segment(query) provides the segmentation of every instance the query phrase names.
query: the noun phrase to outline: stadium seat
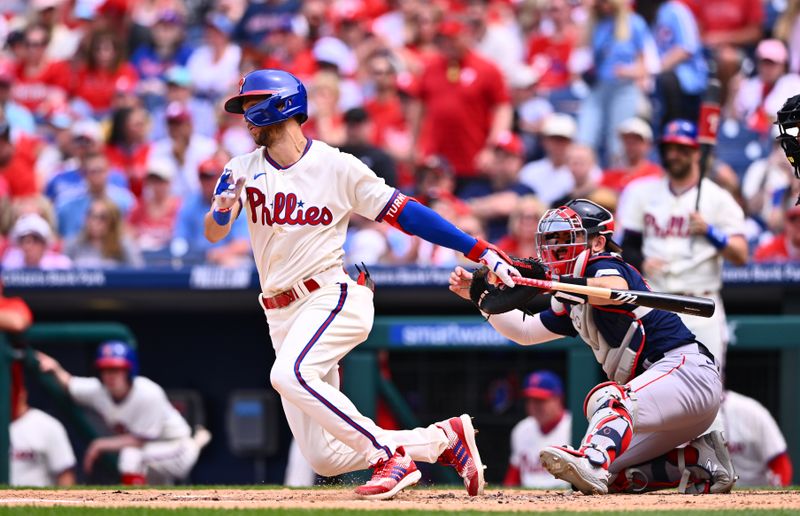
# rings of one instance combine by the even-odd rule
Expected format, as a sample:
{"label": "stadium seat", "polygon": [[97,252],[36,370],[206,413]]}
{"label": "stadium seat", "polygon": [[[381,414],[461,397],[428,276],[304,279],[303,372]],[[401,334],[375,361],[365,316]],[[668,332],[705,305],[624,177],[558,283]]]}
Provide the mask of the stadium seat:
{"label": "stadium seat", "polygon": [[731,166],[741,179],[752,162],[765,156],[769,153],[770,142],[768,137],[750,129],[736,119],[728,118],[721,121],[718,133],[718,139],[716,151],[717,158]]}

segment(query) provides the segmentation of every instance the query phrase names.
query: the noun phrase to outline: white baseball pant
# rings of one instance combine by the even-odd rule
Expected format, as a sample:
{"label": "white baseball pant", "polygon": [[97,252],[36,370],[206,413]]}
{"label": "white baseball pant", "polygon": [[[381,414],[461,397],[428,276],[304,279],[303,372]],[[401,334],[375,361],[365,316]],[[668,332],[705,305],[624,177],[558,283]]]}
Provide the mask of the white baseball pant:
{"label": "white baseball pant", "polygon": [[148,483],[159,484],[171,484],[187,477],[198,458],[200,449],[194,440],[190,437],[180,439],[151,442],[139,447],[126,447],[120,451],[118,461],[118,468],[121,474],[131,474],[147,476]]}
{"label": "white baseball pant", "polygon": [[357,284],[340,270],[333,283],[325,272],[318,281],[323,286],[283,308],[265,310],[276,358],[269,377],[272,385],[280,395],[288,423],[303,455],[317,473],[323,476],[332,476],[363,469],[394,454],[396,448],[402,446],[412,459],[424,462],[435,462],[448,445],[443,431],[434,425],[403,431],[390,431],[379,428],[372,420],[361,414],[355,406],[339,389],[338,362],[349,352],[366,339],[372,326],[374,314],[373,293],[369,288]]}

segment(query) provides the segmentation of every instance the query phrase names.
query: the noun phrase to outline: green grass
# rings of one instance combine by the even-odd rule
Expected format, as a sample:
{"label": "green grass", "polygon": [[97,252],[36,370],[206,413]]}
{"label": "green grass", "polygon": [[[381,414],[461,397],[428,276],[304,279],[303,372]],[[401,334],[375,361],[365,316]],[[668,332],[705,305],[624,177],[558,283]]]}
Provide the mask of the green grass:
{"label": "green grass", "polygon": [[[203,516],[265,516],[284,515],[309,516],[344,516],[356,513],[362,516],[376,515],[403,516],[440,516],[444,511],[403,510],[365,511],[338,509],[217,509],[161,509],[127,508],[112,509],[107,508],[63,507],[0,507],[0,516],[8,515],[43,516]],[[674,511],[648,511],[584,512],[563,511],[551,512],[537,512],[535,516],[608,516],[612,515],[633,516],[675,516],[679,514],[690,513],[694,516],[700,515],[719,516],[741,516],[752,514],[762,516],[797,515],[797,510],[745,510],[693,511],[682,509]],[[519,516],[521,512],[485,512],[465,510],[448,512],[462,516],[486,515],[497,516]]]}

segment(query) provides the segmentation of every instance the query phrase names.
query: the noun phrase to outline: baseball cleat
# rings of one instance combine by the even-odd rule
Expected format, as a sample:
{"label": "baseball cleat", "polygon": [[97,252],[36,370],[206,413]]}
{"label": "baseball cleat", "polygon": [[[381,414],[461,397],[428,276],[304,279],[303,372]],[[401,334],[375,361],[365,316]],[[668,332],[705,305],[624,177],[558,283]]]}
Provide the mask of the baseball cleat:
{"label": "baseball cleat", "polygon": [[571,484],[578,490],[584,494],[608,494],[608,488],[609,472],[603,468],[591,464],[588,458],[582,453],[570,448],[557,446],[547,446],[540,453],[540,460],[545,469],[555,477]]}
{"label": "baseball cleat", "polygon": [[390,459],[381,461],[372,466],[373,470],[372,478],[365,484],[355,489],[355,493],[364,498],[377,500],[390,499],[403,489],[414,485],[421,479],[421,473],[401,446]]}
{"label": "baseball cleat", "polygon": [[482,495],[485,487],[484,472],[485,467],[481,461],[475,438],[476,431],[469,416],[465,414],[458,417],[453,417],[435,425],[443,430],[448,440],[448,446],[440,456],[437,462],[454,467],[463,480],[469,496]]}
{"label": "baseball cleat", "polygon": [[688,447],[694,448],[698,453],[697,464],[686,464],[686,470],[689,474],[687,478],[682,479],[679,488],[679,492],[692,494],[703,493],[729,493],[738,479],[722,432],[714,431],[697,438],[689,443]]}

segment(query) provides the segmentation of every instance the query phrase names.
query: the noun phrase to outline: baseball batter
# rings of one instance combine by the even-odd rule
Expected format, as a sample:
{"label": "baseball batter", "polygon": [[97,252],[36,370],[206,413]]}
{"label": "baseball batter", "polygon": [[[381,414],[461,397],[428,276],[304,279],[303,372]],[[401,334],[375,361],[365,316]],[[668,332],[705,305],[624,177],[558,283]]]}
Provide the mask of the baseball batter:
{"label": "baseball batter", "polygon": [[[583,405],[589,427],[580,447],[547,446],[539,456],[546,469],[555,476],[570,483],[583,493],[638,492],[676,486],[683,492],[729,492],[736,478],[721,433],[713,432],[698,438],[710,425],[718,411],[722,389],[719,371],[711,354],[673,313],[592,297],[556,292],[548,309],[531,317],[518,310],[492,315],[488,320],[499,333],[523,345],[534,345],[564,336],[582,336],[611,381],[599,384],[589,392]],[[545,213],[538,225],[537,244],[539,255],[548,270],[542,269],[538,275],[543,278],[557,276],[561,282],[617,289],[649,290],[641,275],[617,254],[620,249],[611,239],[614,228],[614,216],[604,208],[588,200],[578,199]],[[451,290],[468,300],[473,274],[457,267],[450,277]]]}
{"label": "baseball batter", "polygon": [[264,310],[276,356],[270,375],[271,384],[281,396],[286,418],[303,454],[318,474],[328,477],[372,466],[372,479],[355,490],[358,495],[370,498],[388,498],[418,481],[421,475],[413,461],[442,462],[454,466],[463,479],[470,496],[483,491],[483,469],[474,438],[474,429],[468,416],[454,417],[428,427],[405,431],[385,431],[359,412],[352,402],[338,389],[338,362],[351,350],[366,339],[373,323],[373,293],[364,274],[355,282],[343,270],[343,245],[351,213],[390,223],[408,233],[461,252],[473,260],[485,263],[508,285],[513,285],[510,275],[519,273],[485,242],[466,235],[432,211],[389,186],[357,158],[304,136],[300,127],[308,118],[306,89],[292,74],[279,70],[255,70],[241,80],[239,94],[226,101],[226,111],[241,114],[258,148],[253,152],[232,158],[221,173],[212,207],[205,219],[206,237],[213,242],[225,237],[237,215],[246,217],[261,285],[259,300]]}
{"label": "baseball batter", "polygon": [[792,484],[792,463],[788,453],[787,444],[775,420],[766,408],[754,399],[726,389],[720,411],[731,457],[738,477],[737,484],[743,486],[787,486]]}
{"label": "baseball batter", "polygon": [[[744,231],[744,213],[731,194],[709,179],[703,179],[700,194],[698,188],[700,173],[696,125],[686,120],[673,120],[665,126],[661,142],[661,153],[666,176],[658,179],[648,179],[632,183],[624,193],[624,209],[619,212],[620,223],[624,231],[623,254],[632,264],[639,267],[655,291],[713,298],[716,305],[714,316],[709,318],[680,314],[682,321],[712,353],[720,367],[724,367],[725,356],[728,334],[724,308],[719,294],[722,284],[721,274],[723,258],[738,266],[747,263],[748,249]],[[700,198],[699,210],[694,210],[698,194]]]}
{"label": "baseball batter", "polygon": [[199,427],[193,437],[188,424],[168,400],[163,389],[151,380],[138,375],[138,361],[134,350],[123,342],[112,341],[100,344],[95,364],[100,378],[72,376],[53,358],[42,353],[38,354],[41,370],[54,376],[77,403],[96,411],[115,435],[95,439],[87,449],[83,463],[84,471],[90,474],[97,458],[104,452],[119,452],[118,467],[123,484],[138,485],[149,483],[167,484],[186,478],[197,459],[200,451],[211,438],[207,430]]}

